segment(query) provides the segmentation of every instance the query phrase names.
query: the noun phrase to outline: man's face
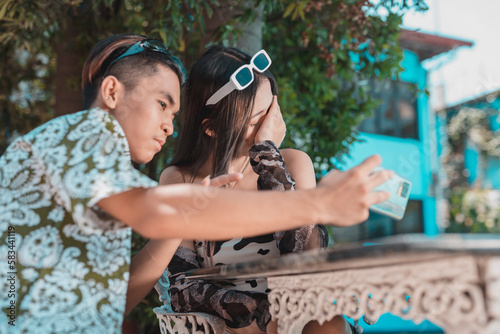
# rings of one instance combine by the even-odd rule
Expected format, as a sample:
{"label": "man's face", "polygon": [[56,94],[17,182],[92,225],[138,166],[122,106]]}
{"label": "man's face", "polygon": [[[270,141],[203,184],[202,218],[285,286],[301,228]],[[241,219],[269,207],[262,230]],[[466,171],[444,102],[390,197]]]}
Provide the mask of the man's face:
{"label": "man's face", "polygon": [[120,102],[112,115],[117,119],[124,131],[130,148],[131,157],[132,161],[141,164],[151,161],[154,155],[160,151],[167,137],[173,133],[173,120],[180,108],[180,85],[177,75],[168,67],[159,65],[155,75],[140,79],[133,90],[123,90]]}

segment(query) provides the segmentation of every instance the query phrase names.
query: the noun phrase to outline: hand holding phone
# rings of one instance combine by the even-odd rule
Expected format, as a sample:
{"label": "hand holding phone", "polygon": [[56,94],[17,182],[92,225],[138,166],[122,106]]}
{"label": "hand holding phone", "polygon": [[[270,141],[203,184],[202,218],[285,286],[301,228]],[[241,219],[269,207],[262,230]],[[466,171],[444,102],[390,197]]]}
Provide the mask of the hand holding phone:
{"label": "hand holding phone", "polygon": [[[386,201],[370,206],[370,210],[400,220],[403,218],[406,208],[412,184],[410,181],[395,173],[394,176],[390,179],[374,189],[374,191],[386,191],[391,194],[390,198]],[[385,170],[382,167],[374,168],[374,172]]]}

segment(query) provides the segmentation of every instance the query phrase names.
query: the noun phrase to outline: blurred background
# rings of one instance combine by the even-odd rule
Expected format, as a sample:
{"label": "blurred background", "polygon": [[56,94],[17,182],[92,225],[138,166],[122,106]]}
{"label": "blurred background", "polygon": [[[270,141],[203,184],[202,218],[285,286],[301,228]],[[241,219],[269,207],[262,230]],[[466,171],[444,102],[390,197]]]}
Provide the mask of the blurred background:
{"label": "blurred background", "polygon": [[[295,147],[307,152],[313,160],[318,178],[334,168],[347,169],[375,152],[384,158],[383,166],[393,170],[413,183],[406,215],[399,221],[372,212],[368,221],[354,227],[330,229],[332,245],[405,233],[421,233],[431,236],[448,232],[471,233],[500,233],[500,69],[498,65],[500,21],[496,17],[500,10],[500,2],[493,0],[468,1],[464,0],[299,1],[285,0],[238,1],[224,0],[195,1],[85,0],[27,1],[0,0],[0,155],[13,139],[54,117],[81,110],[80,72],[88,51],[99,40],[114,33],[127,32],[141,33],[163,41],[189,67],[208,45],[215,43],[237,46],[251,54],[264,47],[273,60],[271,70],[278,80],[280,105],[287,125],[287,138],[282,147]],[[153,292],[129,316],[124,328],[126,333],[158,333],[157,321],[152,309],[160,304]],[[388,315],[372,326],[362,325],[366,333],[439,333],[440,329],[428,322],[417,325]],[[182,130],[182,116],[173,137],[151,163],[136,167],[155,180],[166,166],[175,149],[177,133]],[[134,235],[134,250],[139,249],[146,240]]]}
{"label": "blurred background", "polygon": [[[357,142],[350,146],[350,155],[343,162],[343,167],[348,168],[373,152],[380,152],[384,159],[384,167],[390,168],[413,182],[409,205],[403,221],[390,223],[388,218],[374,214],[366,224],[347,230],[336,231],[337,241],[357,239],[361,240],[375,237],[408,232],[422,232],[429,235],[446,232],[499,232],[499,209],[498,205],[500,181],[499,166],[499,149],[500,69],[496,64],[500,50],[499,39],[495,32],[500,28],[493,14],[500,9],[500,2],[484,0],[471,7],[468,1],[431,0],[426,2],[429,8],[425,11],[407,13],[403,18],[399,40],[404,56],[399,80],[391,80],[384,88],[375,87],[375,94],[383,100],[370,117],[363,120],[357,128],[364,142]],[[345,233],[345,237],[338,236]]]}

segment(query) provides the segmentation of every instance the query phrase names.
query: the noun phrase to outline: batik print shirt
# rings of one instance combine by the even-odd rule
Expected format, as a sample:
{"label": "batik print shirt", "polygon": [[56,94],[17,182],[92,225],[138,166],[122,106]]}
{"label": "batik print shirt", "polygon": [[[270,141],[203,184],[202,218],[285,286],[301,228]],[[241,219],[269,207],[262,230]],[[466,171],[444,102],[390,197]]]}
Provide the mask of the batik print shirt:
{"label": "batik print shirt", "polygon": [[131,229],[95,206],[99,200],[134,188],[156,186],[155,182],[134,169],[131,163],[128,145],[122,129],[116,120],[108,113],[96,108],[91,110],[56,118],[14,141],[0,159],[0,292],[1,298],[0,333],[120,333],[125,306],[129,272],[131,240]]}

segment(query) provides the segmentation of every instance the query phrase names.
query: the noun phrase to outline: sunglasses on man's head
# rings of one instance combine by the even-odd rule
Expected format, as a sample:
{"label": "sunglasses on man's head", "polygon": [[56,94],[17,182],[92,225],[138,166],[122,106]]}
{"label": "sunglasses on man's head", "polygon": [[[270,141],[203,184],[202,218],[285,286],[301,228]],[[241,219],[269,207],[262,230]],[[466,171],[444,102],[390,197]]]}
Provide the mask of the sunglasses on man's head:
{"label": "sunglasses on man's head", "polygon": [[228,83],[227,83],[217,91],[207,100],[206,105],[214,105],[235,90],[242,90],[249,86],[254,80],[254,76],[253,69],[261,73],[267,70],[270,66],[272,62],[265,50],[261,50],[252,57],[250,64],[243,65],[236,70],[231,76]]}
{"label": "sunglasses on man's head", "polygon": [[181,70],[185,77],[185,70],[182,64],[179,59],[174,56],[165,46],[162,42],[152,39],[145,39],[145,40],[137,42],[131,46],[122,54],[114,60],[108,65],[107,69],[103,78],[107,76],[110,70],[115,63],[121,59],[130,56],[140,53],[146,50],[160,52],[170,57],[178,66]]}

